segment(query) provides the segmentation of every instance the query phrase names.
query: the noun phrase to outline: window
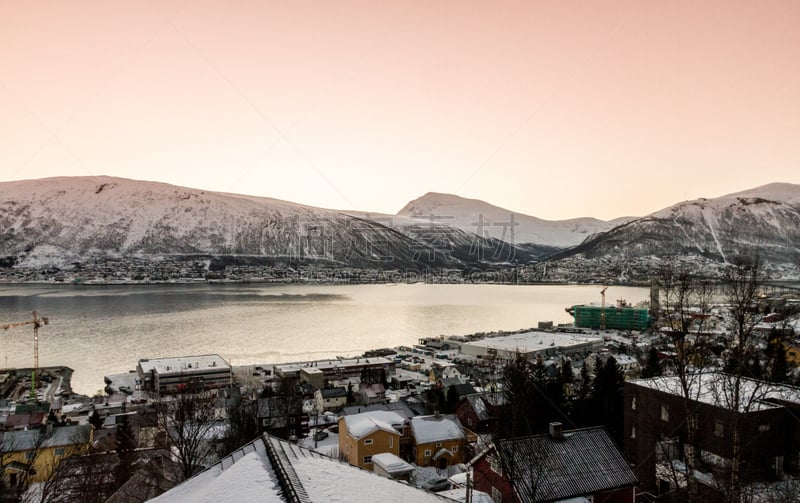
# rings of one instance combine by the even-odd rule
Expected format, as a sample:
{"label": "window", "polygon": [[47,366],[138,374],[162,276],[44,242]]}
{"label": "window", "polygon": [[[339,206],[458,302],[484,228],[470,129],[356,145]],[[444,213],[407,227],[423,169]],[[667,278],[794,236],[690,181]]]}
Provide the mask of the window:
{"label": "window", "polygon": [[453,446],[451,450],[451,452],[455,453],[458,452],[458,446]]}
{"label": "window", "polygon": [[391,436],[389,438],[389,448],[393,448],[393,447],[394,441],[393,443],[394,438],[395,437]]}
{"label": "window", "polygon": [[502,500],[502,492],[494,486],[492,486],[491,490],[492,494],[491,495],[492,501],[496,503],[500,503]]}
{"label": "window", "polygon": [[438,448],[442,446],[442,442],[436,442],[435,444],[435,448],[436,447]]}
{"label": "window", "polygon": [[65,449],[63,448],[56,448],[55,451],[55,455],[58,456],[63,456],[65,453]]}
{"label": "window", "polygon": [[631,404],[631,408],[632,410],[636,410],[636,397],[632,397]]}
{"label": "window", "polygon": [[364,441],[364,445],[372,445],[373,443],[373,439],[367,439]]}
{"label": "window", "polygon": [[636,427],[635,425],[631,425],[631,432],[630,437],[631,439],[635,439],[636,437]]}
{"label": "window", "polygon": [[426,457],[430,457],[431,455],[431,451],[430,449],[426,449],[425,451],[424,449],[424,456]]}
{"label": "window", "polygon": [[720,437],[720,438],[724,436],[724,425],[722,421],[718,420],[716,420],[714,426],[714,433],[716,437]]}
{"label": "window", "polygon": [[488,456],[489,461],[491,470],[495,473],[502,476],[503,472],[502,467],[499,460],[496,456],[492,455]]}
{"label": "window", "polygon": [[363,464],[370,464],[372,463],[371,459],[372,457],[371,455],[369,456],[365,456],[363,459]]}
{"label": "window", "polygon": [[770,425],[768,424],[762,424],[760,425],[759,426],[759,432],[765,432],[770,430]]}
{"label": "window", "polygon": [[666,406],[662,404],[661,409],[661,420],[665,422],[669,422],[669,412]]}

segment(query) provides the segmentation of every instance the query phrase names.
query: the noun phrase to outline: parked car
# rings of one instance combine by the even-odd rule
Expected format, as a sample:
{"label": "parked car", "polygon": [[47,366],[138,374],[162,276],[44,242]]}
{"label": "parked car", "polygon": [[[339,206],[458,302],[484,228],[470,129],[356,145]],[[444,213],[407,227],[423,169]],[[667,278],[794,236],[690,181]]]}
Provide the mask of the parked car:
{"label": "parked car", "polygon": [[450,489],[451,485],[447,478],[437,477],[429,479],[422,484],[422,488],[428,491],[435,492],[444,491]]}

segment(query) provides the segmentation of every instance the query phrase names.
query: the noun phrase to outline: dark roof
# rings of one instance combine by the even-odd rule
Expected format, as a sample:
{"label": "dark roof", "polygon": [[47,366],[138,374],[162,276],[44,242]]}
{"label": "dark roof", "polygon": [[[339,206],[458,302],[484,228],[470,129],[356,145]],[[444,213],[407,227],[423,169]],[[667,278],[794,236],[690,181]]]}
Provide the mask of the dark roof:
{"label": "dark roof", "polygon": [[454,384],[450,386],[454,389],[458,397],[462,397],[466,395],[473,394],[475,393],[475,389],[471,384],[467,383],[461,383],[457,384]]}
{"label": "dark roof", "polygon": [[15,410],[15,414],[28,414],[39,413],[48,414],[50,410],[50,403],[26,403],[24,404],[17,404]]}
{"label": "dark roof", "polygon": [[590,495],[600,491],[626,487],[637,484],[637,479],[618,450],[601,426],[564,432],[562,440],[556,440],[547,434],[501,440],[495,444],[497,453],[501,456],[503,468],[514,482],[517,495],[522,503],[545,502],[585,495]]}
{"label": "dark roof", "polygon": [[320,393],[323,398],[329,398],[346,397],[347,395],[347,390],[343,387],[335,387],[333,388],[320,389]]}

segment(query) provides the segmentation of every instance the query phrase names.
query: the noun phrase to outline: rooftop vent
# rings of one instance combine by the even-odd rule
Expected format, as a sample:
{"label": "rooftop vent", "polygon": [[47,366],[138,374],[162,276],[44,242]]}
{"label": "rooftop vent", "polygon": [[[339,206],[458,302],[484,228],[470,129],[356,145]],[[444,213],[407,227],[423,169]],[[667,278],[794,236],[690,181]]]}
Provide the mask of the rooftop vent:
{"label": "rooftop vent", "polygon": [[564,438],[563,434],[563,430],[562,423],[558,422],[551,422],[549,425],[549,433],[552,439],[560,441]]}

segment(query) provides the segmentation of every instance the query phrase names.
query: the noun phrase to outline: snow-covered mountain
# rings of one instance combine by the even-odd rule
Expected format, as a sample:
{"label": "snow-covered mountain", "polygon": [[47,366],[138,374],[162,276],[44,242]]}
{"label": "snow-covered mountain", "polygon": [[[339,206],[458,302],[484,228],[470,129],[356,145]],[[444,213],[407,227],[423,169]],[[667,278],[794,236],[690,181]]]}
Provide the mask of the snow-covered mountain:
{"label": "snow-covered mountain", "polygon": [[465,267],[488,262],[527,261],[533,257],[524,247],[501,256],[494,254],[499,244],[456,229],[433,226],[419,230],[409,227],[404,232],[375,221],[338,211],[310,207],[274,199],[205,191],[158,183],[100,176],[96,177],[65,177],[0,183],[0,257],[12,257],[22,265],[57,265],[81,260],[88,256],[147,256],[196,255],[265,257],[281,263],[304,260],[345,267],[389,268],[400,267]]}
{"label": "snow-covered mountain", "polygon": [[516,243],[530,243],[559,248],[563,248],[577,245],[589,236],[610,229],[633,219],[635,217],[623,217],[608,222],[589,217],[565,220],[551,221],[515,212],[495,206],[480,200],[463,198],[455,195],[429,192],[423,196],[410,202],[399,212],[397,216],[409,217],[423,221],[433,221],[439,224],[452,226],[468,232]]}
{"label": "snow-covered mountain", "polygon": [[728,262],[738,255],[748,255],[756,252],[767,262],[797,264],[800,260],[800,184],[773,183],[745,191],[710,199],[700,199],[679,203],[594,236],[574,248],[557,254],[554,258],[580,255],[587,258],[606,257],[638,257],[651,256],[660,257],[698,255],[721,262]]}

